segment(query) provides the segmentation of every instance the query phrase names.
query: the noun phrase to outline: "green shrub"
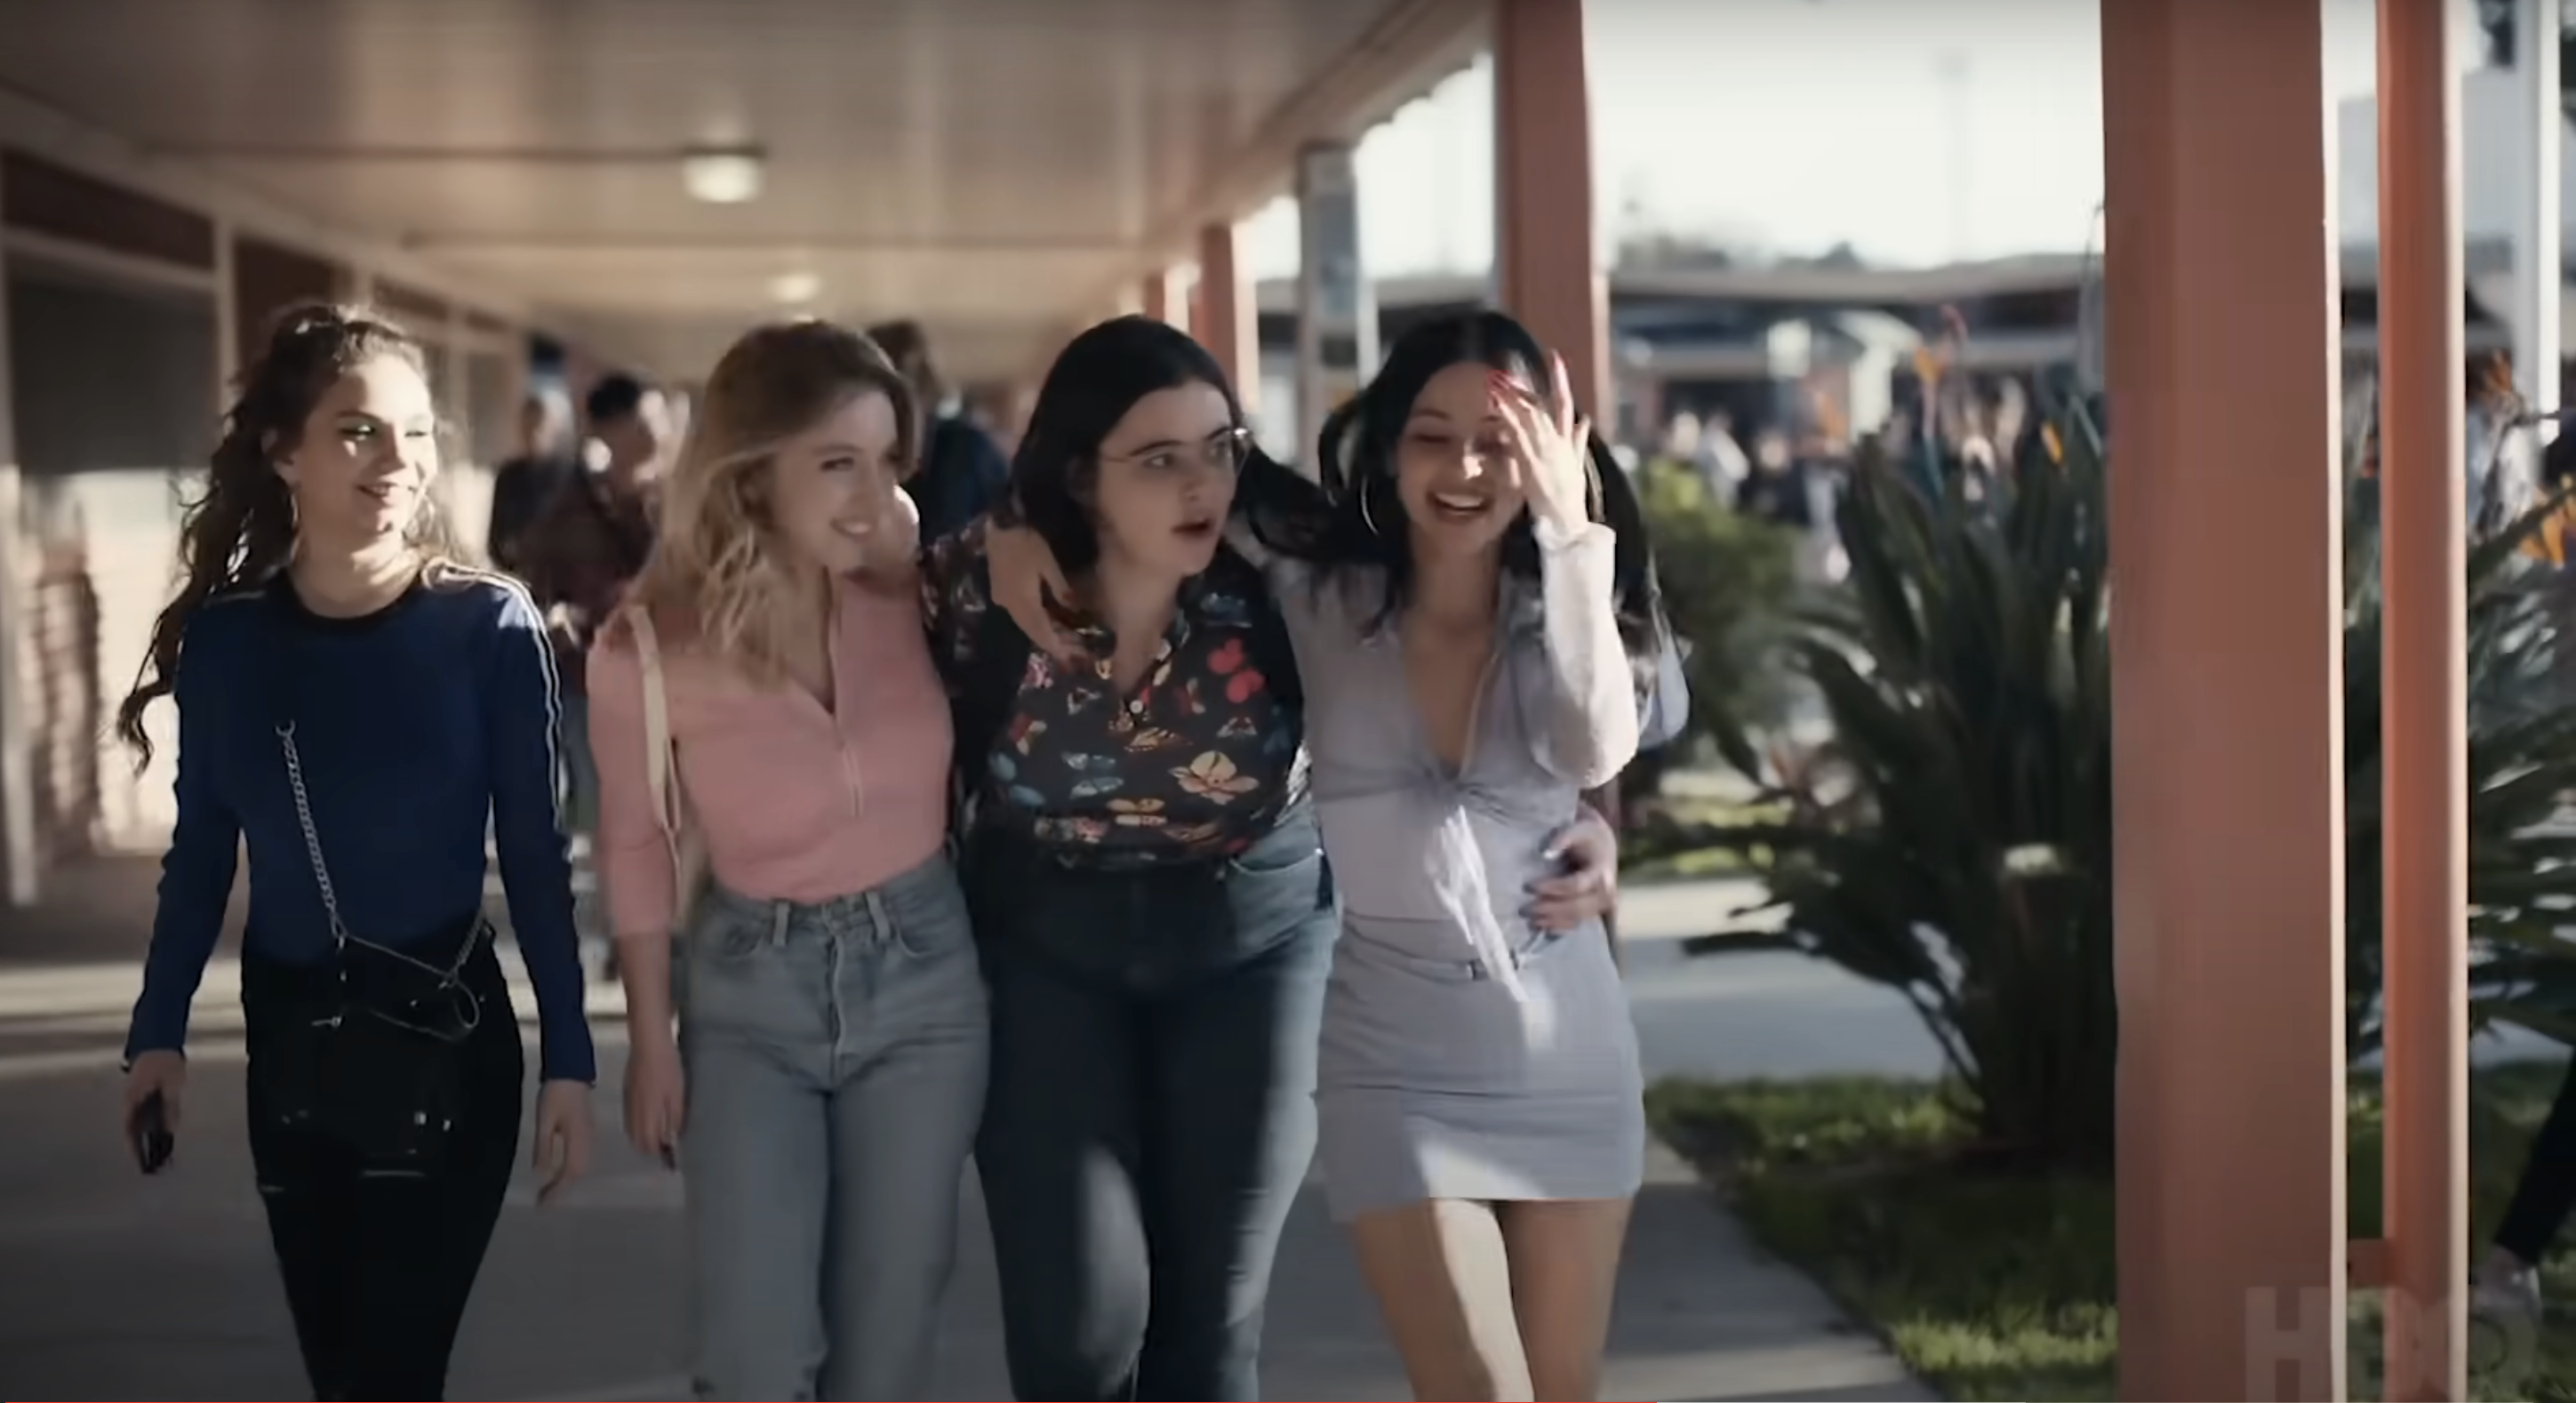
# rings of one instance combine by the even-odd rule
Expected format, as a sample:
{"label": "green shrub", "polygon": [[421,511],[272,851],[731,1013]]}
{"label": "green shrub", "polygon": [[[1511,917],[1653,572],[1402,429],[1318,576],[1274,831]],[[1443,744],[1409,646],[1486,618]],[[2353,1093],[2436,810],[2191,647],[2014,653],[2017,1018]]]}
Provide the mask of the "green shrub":
{"label": "green shrub", "polygon": [[1763,875],[1791,943],[1905,995],[1938,1043],[1981,1135],[2000,1152],[2050,1163],[2103,1164],[2110,1159],[2116,1022],[2111,975],[2110,675],[2104,461],[2089,418],[2071,409],[2056,427],[2065,461],[2054,461],[2037,436],[2018,470],[1989,476],[1863,458],[1837,510],[1850,572],[1847,587],[1803,610],[1783,646],[1794,672],[1816,688],[1831,723],[1831,739],[1785,772],[1737,737],[1728,753],[1790,810],[1786,821],[1742,826],[1733,835]]}
{"label": "green shrub", "polygon": [[1640,466],[1637,482],[1668,610],[1677,635],[1686,642],[1685,671],[1691,692],[1691,721],[1676,749],[1687,752],[1723,730],[1746,727],[1768,729],[1784,715],[1788,691],[1773,659],[1780,625],[1794,590],[1794,533],[1767,521],[1741,515],[1712,497],[1699,474],[1683,464],[1662,459]]}
{"label": "green shrub", "polygon": [[[1849,585],[1800,615],[1780,646],[1793,671],[1816,687],[1831,724],[1830,740],[1806,757],[1765,756],[1742,733],[1719,737],[1726,752],[1788,817],[1731,829],[1729,839],[1764,879],[1786,934],[1706,937],[1695,950],[1787,942],[1905,994],[1941,1047],[1977,1132],[1997,1148],[2063,1166],[2108,1161],[2117,1020],[2112,984],[2109,592],[2105,453],[2089,414],[2069,406],[2006,472],[1982,475],[1926,459],[1863,461],[1839,509]],[[2567,583],[2523,549],[2564,501],[2543,504],[2473,543],[2468,555],[2469,829],[2473,1019],[2514,1022],[2576,1042],[2576,946],[2559,935],[2576,903],[2576,826],[2558,822],[2563,797],[2576,790],[2576,707],[2567,706],[2557,645]],[[2381,826],[2377,509],[2364,480],[2347,515],[2347,1037],[2352,1056],[2375,1050],[2379,1038]]]}

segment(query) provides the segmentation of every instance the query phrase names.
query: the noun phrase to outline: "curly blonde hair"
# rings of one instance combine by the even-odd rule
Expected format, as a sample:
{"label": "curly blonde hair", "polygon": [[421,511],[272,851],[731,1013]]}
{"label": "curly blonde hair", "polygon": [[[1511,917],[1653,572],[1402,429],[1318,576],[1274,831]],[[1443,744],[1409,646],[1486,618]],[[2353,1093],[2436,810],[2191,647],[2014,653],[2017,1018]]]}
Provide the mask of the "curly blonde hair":
{"label": "curly blonde hair", "polygon": [[778,546],[770,505],[771,464],[780,448],[860,396],[876,392],[891,400],[898,428],[897,463],[907,471],[917,459],[921,426],[914,390],[879,345],[854,331],[822,320],[805,319],[764,324],[745,333],[724,353],[698,396],[686,440],[662,482],[657,543],[628,597],[629,607],[649,610],[657,625],[684,624],[699,646],[764,679],[781,674],[788,652],[786,600],[796,588]]}

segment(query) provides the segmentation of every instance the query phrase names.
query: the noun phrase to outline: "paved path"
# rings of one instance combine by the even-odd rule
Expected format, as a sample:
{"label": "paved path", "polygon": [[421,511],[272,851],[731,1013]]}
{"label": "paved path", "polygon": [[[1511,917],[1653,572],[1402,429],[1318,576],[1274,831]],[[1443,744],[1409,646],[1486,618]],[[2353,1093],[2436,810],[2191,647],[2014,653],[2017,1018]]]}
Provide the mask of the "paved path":
{"label": "paved path", "polygon": [[[0,1397],[266,1399],[301,1395],[242,1144],[238,1044],[231,967],[219,963],[200,998],[196,1068],[181,1158],[168,1177],[146,1182],[134,1174],[115,1133],[113,1050],[133,988],[136,918],[149,909],[148,869],[128,866],[90,875],[46,926],[0,918],[0,1246]],[[562,1205],[538,1211],[522,1192],[505,1219],[461,1344],[452,1396],[467,1399],[668,1399],[679,1393],[680,1281],[676,1181],[615,1147],[597,1175]],[[1809,1283],[1762,1257],[1670,1156],[1658,1156],[1630,1239],[1604,1397],[1637,1399],[1886,1399],[1927,1397],[1872,1340],[1856,1335]],[[1650,1070],[1779,1075],[1834,1068],[1902,1070],[1911,1044],[1904,1009],[1796,957],[1753,956],[1683,964],[1673,938],[1709,927],[1732,898],[1714,885],[1636,891],[1627,904],[1634,992]],[[1344,1244],[1309,1186],[1283,1243],[1265,1352],[1267,1394],[1283,1399],[1400,1399],[1407,1391]],[[970,1203],[943,1341],[942,1397],[1007,1397],[999,1362],[998,1311],[980,1203]],[[603,1085],[614,1087],[623,1046],[608,1023]]]}

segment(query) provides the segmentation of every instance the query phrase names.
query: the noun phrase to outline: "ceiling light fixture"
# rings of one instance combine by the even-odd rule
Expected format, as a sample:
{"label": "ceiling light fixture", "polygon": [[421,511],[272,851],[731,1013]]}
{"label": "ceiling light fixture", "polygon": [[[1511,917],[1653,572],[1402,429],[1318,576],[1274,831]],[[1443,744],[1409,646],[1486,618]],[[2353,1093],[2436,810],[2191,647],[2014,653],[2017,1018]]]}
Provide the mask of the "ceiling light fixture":
{"label": "ceiling light fixture", "polygon": [[694,199],[711,204],[740,204],[756,199],[761,192],[765,166],[765,154],[756,146],[691,148],[682,158],[682,178],[687,191]]}
{"label": "ceiling light fixture", "polygon": [[794,271],[777,275],[769,281],[769,293],[773,300],[781,304],[798,305],[811,303],[819,295],[821,284],[818,275],[809,271]]}

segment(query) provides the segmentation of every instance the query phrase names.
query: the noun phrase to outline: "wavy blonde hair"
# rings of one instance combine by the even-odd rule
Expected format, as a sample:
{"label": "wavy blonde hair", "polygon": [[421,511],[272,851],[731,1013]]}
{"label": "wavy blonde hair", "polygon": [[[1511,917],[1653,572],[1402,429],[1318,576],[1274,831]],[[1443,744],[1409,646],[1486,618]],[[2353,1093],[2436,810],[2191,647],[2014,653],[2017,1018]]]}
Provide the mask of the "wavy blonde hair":
{"label": "wavy blonde hair", "polygon": [[651,611],[657,626],[684,625],[698,645],[765,679],[782,673],[789,648],[786,602],[797,587],[786,566],[771,509],[772,466],[781,447],[861,396],[877,392],[891,401],[898,430],[897,470],[906,474],[917,460],[921,427],[915,393],[885,352],[866,336],[829,322],[807,319],[763,324],[742,335],[722,356],[697,398],[687,438],[662,482],[657,542],[629,597],[629,606]]}

